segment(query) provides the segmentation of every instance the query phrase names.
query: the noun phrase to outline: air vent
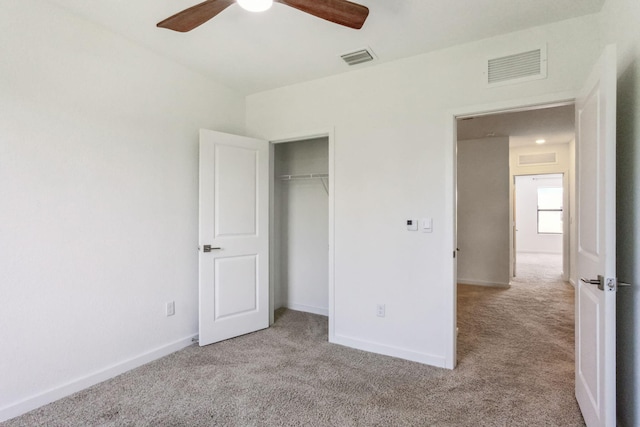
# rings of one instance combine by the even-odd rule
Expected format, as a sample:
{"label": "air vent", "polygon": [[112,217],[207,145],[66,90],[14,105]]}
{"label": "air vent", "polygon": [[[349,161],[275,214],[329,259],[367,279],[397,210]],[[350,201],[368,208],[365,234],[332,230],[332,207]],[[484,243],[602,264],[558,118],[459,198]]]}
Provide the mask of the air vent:
{"label": "air vent", "polygon": [[350,66],[360,64],[366,62],[372,61],[374,58],[373,54],[367,49],[363,49],[354,52],[348,53],[341,55],[341,58]]}
{"label": "air vent", "polygon": [[547,74],[546,65],[546,47],[542,47],[536,49],[487,60],[487,82],[489,86],[494,86],[521,82],[539,79],[546,78]]}
{"label": "air vent", "polygon": [[557,163],[557,152],[547,152],[549,153],[523,154],[518,156],[518,166],[533,166],[555,164]]}

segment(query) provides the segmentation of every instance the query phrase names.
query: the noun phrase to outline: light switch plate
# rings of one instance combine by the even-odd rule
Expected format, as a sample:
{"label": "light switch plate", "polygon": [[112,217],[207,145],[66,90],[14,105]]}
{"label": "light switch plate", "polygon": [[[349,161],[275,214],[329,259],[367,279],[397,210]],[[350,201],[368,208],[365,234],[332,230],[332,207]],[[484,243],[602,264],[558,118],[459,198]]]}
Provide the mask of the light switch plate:
{"label": "light switch plate", "polygon": [[432,218],[424,218],[420,219],[420,227],[423,233],[431,233],[433,230],[433,223]]}
{"label": "light switch plate", "polygon": [[171,302],[166,303],[166,315],[167,317],[175,315],[175,301],[171,301]]}

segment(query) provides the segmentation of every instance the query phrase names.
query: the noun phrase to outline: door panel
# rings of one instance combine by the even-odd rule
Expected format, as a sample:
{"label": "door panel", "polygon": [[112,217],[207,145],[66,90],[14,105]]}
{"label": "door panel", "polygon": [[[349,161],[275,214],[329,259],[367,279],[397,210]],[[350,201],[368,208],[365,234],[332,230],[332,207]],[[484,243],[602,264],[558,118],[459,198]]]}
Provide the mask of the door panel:
{"label": "door panel", "polygon": [[258,283],[257,270],[257,256],[253,255],[227,258],[218,257],[215,261],[215,275],[216,320],[224,319],[226,317],[243,314],[255,311],[257,308]]}
{"label": "door panel", "polygon": [[[579,327],[580,340],[584,343],[582,348],[589,346],[598,350],[600,346],[598,338],[599,336],[597,327],[600,322],[600,311],[599,302],[596,296],[591,293],[581,292],[579,296],[582,310],[582,320]],[[598,355],[599,351],[581,351],[576,355],[578,366],[577,372],[585,386],[590,400],[594,406],[598,407],[598,396],[600,388],[599,380],[600,372],[598,364]]]}
{"label": "door panel", "polygon": [[215,209],[215,225],[216,237],[240,235],[255,235],[257,230],[256,223],[258,205],[257,176],[259,171],[257,161],[257,151],[240,147],[217,145],[215,149],[215,194],[216,198]]}
{"label": "door panel", "polygon": [[599,221],[599,213],[600,187],[598,181],[598,152],[602,149],[601,140],[598,136],[598,113],[600,101],[599,92],[596,87],[586,98],[582,107],[577,110],[578,116],[578,132],[580,137],[579,156],[579,178],[580,182],[578,219],[582,229],[589,232],[579,233],[578,238],[579,249],[584,256],[590,256],[596,262],[599,252],[599,236],[600,232]]}
{"label": "door panel", "polygon": [[[199,323],[199,345],[206,345],[268,327],[269,318],[268,223],[268,185],[269,151],[267,142],[259,140],[205,130],[200,131],[200,186]],[[205,253],[203,245],[209,245],[212,249]]]}
{"label": "door panel", "polygon": [[[615,46],[608,46],[596,66],[576,103],[577,190],[578,224],[577,272],[580,278],[576,287],[576,349],[575,354],[576,396],[585,420],[588,426],[616,426],[615,356],[615,308],[616,288],[607,286],[610,280],[615,281],[615,116],[616,90],[616,69]],[[600,274],[604,283],[601,287],[587,282],[592,279],[597,279]]]}

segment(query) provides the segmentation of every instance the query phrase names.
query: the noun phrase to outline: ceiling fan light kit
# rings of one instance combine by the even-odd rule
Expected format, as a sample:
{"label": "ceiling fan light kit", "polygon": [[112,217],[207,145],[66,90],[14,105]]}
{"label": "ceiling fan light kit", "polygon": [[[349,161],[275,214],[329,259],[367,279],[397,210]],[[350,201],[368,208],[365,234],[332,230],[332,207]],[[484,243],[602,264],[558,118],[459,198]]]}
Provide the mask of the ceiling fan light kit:
{"label": "ceiling fan light kit", "polygon": [[282,4],[325,20],[331,22],[354,29],[360,29],[369,15],[369,9],[365,6],[345,0],[212,0],[206,0],[201,3],[184,10],[158,23],[157,27],[165,28],[180,32],[188,32],[218,15],[228,7],[237,2],[244,9],[255,12],[266,11],[274,2]]}
{"label": "ceiling fan light kit", "polygon": [[273,4],[273,0],[237,0],[237,3],[244,9],[251,12],[262,12],[268,10]]}

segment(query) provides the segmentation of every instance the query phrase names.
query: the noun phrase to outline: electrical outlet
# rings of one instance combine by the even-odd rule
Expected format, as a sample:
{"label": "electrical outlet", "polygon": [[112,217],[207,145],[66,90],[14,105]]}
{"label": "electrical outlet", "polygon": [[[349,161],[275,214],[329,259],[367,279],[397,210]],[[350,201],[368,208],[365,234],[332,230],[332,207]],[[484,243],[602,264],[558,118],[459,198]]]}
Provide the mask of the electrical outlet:
{"label": "electrical outlet", "polygon": [[385,317],[385,305],[383,304],[378,304],[376,308],[376,315],[379,317]]}
{"label": "electrical outlet", "polygon": [[167,317],[172,316],[175,314],[175,302],[173,301],[166,303],[166,315]]}

